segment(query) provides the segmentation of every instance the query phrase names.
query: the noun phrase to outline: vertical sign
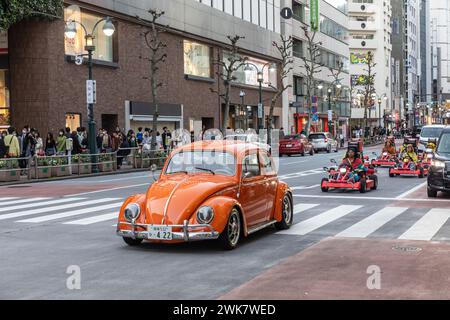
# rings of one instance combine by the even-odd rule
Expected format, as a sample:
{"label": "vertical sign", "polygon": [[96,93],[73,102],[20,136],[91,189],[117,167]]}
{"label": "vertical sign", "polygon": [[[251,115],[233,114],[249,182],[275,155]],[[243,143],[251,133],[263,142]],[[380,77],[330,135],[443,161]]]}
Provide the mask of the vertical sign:
{"label": "vertical sign", "polygon": [[7,32],[5,31],[0,31],[0,54],[7,54],[8,52],[8,41]]}
{"label": "vertical sign", "polygon": [[86,83],[87,102],[87,104],[95,104],[96,102],[96,81],[94,80],[87,80]]}
{"label": "vertical sign", "polygon": [[310,21],[311,31],[318,31],[319,21],[319,0],[310,0]]}

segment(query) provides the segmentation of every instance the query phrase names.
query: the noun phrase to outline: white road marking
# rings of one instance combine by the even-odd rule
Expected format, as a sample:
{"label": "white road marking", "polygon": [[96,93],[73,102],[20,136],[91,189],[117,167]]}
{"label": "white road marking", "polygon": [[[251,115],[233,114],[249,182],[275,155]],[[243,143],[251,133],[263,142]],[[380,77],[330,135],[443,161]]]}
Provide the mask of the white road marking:
{"label": "white road marking", "polygon": [[312,189],[320,187],[320,184],[316,184],[318,185],[307,186],[303,186],[291,187],[291,190],[303,190]]}
{"label": "white road marking", "polygon": [[450,217],[450,209],[431,209],[431,210],[402,235],[398,239],[411,240],[419,240],[430,241],[437,233],[447,221]]}
{"label": "white road marking", "polygon": [[279,234],[294,235],[305,235],[324,226],[345,216],[356,210],[362,208],[362,206],[352,205],[343,205],[329,210],[323,213],[311,218],[294,225],[289,229],[284,231],[278,232]]}
{"label": "white road marking", "polygon": [[63,224],[78,225],[88,225],[100,222],[107,221],[115,219],[117,219],[119,214],[118,212],[113,212],[115,213],[110,213],[92,217],[76,220],[63,223]]}
{"label": "white road marking", "polygon": [[[46,207],[27,211],[23,212],[17,212],[8,214],[0,215],[0,220],[2,220],[20,217],[37,214],[42,213],[52,212],[60,210],[70,209],[76,207],[91,205],[104,202],[109,202],[118,199],[108,198],[102,198],[104,199],[99,199],[87,201],[77,202],[63,205]],[[63,200],[68,200],[65,202],[74,201],[73,199],[60,199]],[[50,201],[49,205],[53,204]],[[82,199],[76,199],[79,200],[84,200]]]}
{"label": "white road marking", "polygon": [[118,203],[113,203],[105,205],[93,207],[86,208],[78,210],[61,213],[50,215],[38,217],[24,220],[20,220],[16,222],[27,223],[37,223],[60,219],[75,216],[84,214],[98,211],[111,209],[115,208],[119,208],[124,203],[122,202],[116,202]]}
{"label": "white road marking", "polygon": [[93,194],[107,192],[116,190],[125,189],[143,186],[149,186],[152,182],[150,183],[146,183],[133,185],[129,185],[125,186],[112,188],[99,190],[88,192],[81,193],[68,195],[64,196],[67,197],[77,196]]}
{"label": "white road marking", "polygon": [[280,180],[284,180],[296,178],[313,175],[319,174],[323,174],[324,173],[323,168],[316,168],[318,169],[314,169],[292,173],[279,176],[279,177]]}
{"label": "white road marking", "polygon": [[411,199],[403,198],[381,197],[359,196],[342,195],[344,196],[335,195],[337,196],[325,195],[302,195],[294,194],[293,197],[302,198],[308,198],[341,199],[353,199],[374,200],[397,201],[420,202],[437,202],[446,203],[444,202],[450,203],[450,199]]}
{"label": "white road marking", "polygon": [[294,211],[293,209],[294,214],[297,214],[306,211],[315,207],[319,205],[320,204],[298,204],[294,205]]}
{"label": "white road marking", "polygon": [[420,189],[427,185],[427,182],[425,182],[413,188],[402,194],[397,197],[398,199],[405,198],[407,196]]}
{"label": "white road marking", "polygon": [[0,202],[0,208],[1,208],[8,205],[28,203],[29,202],[39,201],[51,199],[52,198],[44,197],[40,197],[38,198],[32,198],[17,200],[19,199],[10,201]]}
{"label": "white road marking", "polygon": [[18,197],[3,197],[5,198],[0,198],[0,201],[5,201],[9,200],[18,199]]}
{"label": "white road marking", "polygon": [[[45,206],[50,206],[56,204],[71,202],[82,200],[85,200],[82,198],[66,198],[64,199],[59,199],[48,201],[37,202],[29,204],[25,204],[12,206],[9,206],[2,208],[2,212],[6,212],[24,209],[29,209],[29,208]],[[6,219],[5,218],[6,214],[1,214],[0,216],[0,220]],[[40,210],[48,210],[48,207],[44,208]],[[74,204],[70,204],[67,206],[71,206]],[[30,212],[31,211],[27,211],[26,213]]]}
{"label": "white road marking", "polygon": [[364,238],[368,236],[407,210],[409,208],[401,207],[386,207],[381,210],[375,213],[355,224],[350,227],[337,235],[335,237],[345,237]]}

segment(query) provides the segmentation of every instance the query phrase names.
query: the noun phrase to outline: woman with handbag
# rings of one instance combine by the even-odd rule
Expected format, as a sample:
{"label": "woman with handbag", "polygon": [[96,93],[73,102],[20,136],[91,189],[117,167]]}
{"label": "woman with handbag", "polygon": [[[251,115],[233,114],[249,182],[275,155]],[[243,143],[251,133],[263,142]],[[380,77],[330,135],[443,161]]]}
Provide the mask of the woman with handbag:
{"label": "woman with handbag", "polygon": [[52,156],[56,154],[56,143],[54,139],[53,134],[49,132],[46,139],[45,150],[45,154],[48,156]]}

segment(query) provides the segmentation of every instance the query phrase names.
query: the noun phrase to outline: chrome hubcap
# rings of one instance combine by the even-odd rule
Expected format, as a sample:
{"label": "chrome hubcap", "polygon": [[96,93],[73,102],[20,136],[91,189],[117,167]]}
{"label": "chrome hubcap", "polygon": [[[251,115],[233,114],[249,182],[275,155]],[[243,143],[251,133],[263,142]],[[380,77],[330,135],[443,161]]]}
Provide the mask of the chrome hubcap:
{"label": "chrome hubcap", "polygon": [[291,203],[288,197],[286,196],[283,201],[283,216],[286,223],[289,224],[291,220],[292,215],[291,204]]}
{"label": "chrome hubcap", "polygon": [[238,212],[235,211],[237,210],[233,210],[231,214],[228,226],[228,237],[230,241],[231,244],[234,245],[238,242],[240,234],[240,221]]}

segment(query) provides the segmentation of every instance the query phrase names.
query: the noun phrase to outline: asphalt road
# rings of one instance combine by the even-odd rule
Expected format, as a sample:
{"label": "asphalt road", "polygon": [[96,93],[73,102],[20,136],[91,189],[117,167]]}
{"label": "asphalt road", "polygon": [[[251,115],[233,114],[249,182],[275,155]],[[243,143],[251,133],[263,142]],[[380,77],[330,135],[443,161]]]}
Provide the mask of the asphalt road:
{"label": "asphalt road", "polygon": [[[342,152],[301,157],[282,157],[279,175],[293,188],[296,213],[293,228],[283,233],[271,228],[257,233],[244,240],[236,250],[225,252],[214,242],[204,242],[175,245],[144,244],[138,247],[128,247],[115,233],[115,216],[122,201],[131,194],[144,192],[153,179],[149,172],[50,182],[0,188],[0,299],[216,299],[290,257],[329,237],[352,237],[356,239],[403,239],[446,242],[450,240],[450,196],[441,195],[437,200],[426,199],[425,179],[401,177],[389,178],[386,169],[379,169],[379,189],[363,194],[356,192],[336,192],[322,193],[319,184],[325,174],[322,169],[333,158],[340,160],[344,156]],[[81,274],[81,290],[69,290],[67,280],[71,275],[72,266],[79,267]],[[380,151],[381,147],[368,148],[365,152]]]}

